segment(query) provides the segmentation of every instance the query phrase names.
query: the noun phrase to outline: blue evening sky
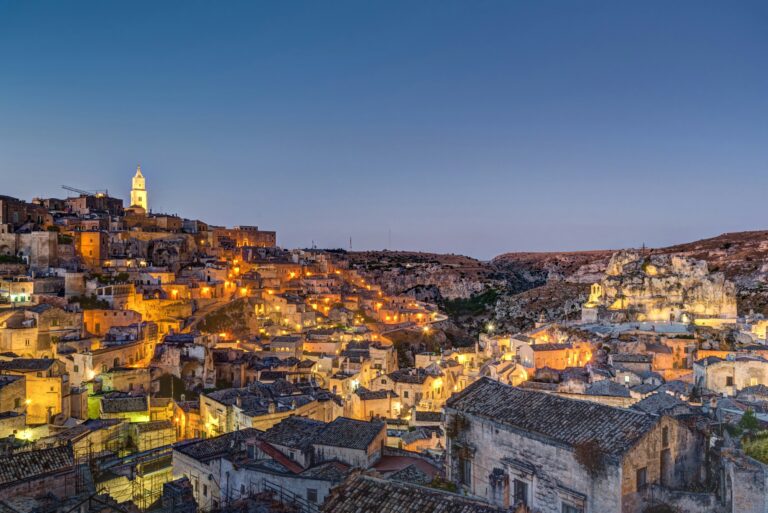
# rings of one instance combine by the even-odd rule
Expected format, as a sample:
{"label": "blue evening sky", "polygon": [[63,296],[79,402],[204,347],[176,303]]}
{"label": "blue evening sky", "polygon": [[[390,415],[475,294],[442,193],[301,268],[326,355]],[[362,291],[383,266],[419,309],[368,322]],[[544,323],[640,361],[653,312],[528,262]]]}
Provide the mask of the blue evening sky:
{"label": "blue evening sky", "polygon": [[731,231],[768,228],[768,3],[764,1],[422,1],[76,2],[0,1],[0,193],[19,197],[62,196],[61,183],[85,189],[105,189],[127,200],[131,177],[139,161],[147,179],[151,208],[224,225],[251,224],[277,231],[280,245],[335,247],[382,249],[403,249],[464,253],[484,259],[511,250],[565,250],[670,244]]}

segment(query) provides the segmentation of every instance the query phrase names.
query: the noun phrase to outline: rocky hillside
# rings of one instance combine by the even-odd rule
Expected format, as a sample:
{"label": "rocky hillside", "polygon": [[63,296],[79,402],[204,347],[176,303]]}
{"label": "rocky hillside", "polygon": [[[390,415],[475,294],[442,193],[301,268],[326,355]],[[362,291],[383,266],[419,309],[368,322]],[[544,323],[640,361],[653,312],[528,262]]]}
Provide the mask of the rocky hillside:
{"label": "rocky hillside", "polygon": [[[549,320],[578,315],[580,305],[587,297],[589,284],[600,280],[615,249],[576,252],[526,253],[506,253],[486,262],[463,256],[407,252],[359,252],[346,254],[352,265],[374,282],[380,284],[388,293],[406,293],[440,304],[456,324],[472,336],[491,325],[496,329],[515,331],[528,328],[542,315]],[[743,315],[751,310],[768,314],[768,230],[722,234],[716,237],[669,247],[645,250],[650,255],[680,255],[706,261],[711,272],[721,272],[736,285],[738,312]]]}

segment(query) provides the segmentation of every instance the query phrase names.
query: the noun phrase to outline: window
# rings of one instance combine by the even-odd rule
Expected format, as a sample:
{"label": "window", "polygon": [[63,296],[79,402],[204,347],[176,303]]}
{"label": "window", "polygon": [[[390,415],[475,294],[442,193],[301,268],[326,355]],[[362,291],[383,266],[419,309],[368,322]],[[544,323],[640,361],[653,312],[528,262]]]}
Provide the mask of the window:
{"label": "window", "polygon": [[581,507],[570,504],[563,502],[561,512],[564,513],[584,513],[584,509]]}
{"label": "window", "polygon": [[74,365],[74,372],[77,373],[79,372],[79,367],[78,365]]}
{"label": "window", "polygon": [[242,484],[241,483],[240,490],[240,494],[244,496],[245,494],[245,486]]}
{"label": "window", "polygon": [[317,495],[317,489],[308,488],[307,491],[307,500],[312,503],[317,503],[318,498]]}
{"label": "window", "polygon": [[408,391],[404,391],[403,393],[403,397],[406,399],[410,398],[409,397],[409,393]]}
{"label": "window", "polygon": [[516,505],[521,503],[527,506],[528,504],[528,483],[517,479],[515,479],[513,483],[514,504]]}
{"label": "window", "polygon": [[648,468],[644,467],[636,470],[636,490],[639,491],[644,490],[647,485],[647,469]]}
{"label": "window", "polygon": [[459,462],[459,480],[461,484],[471,487],[472,480],[471,469],[471,460],[467,458],[460,457]]}
{"label": "window", "polygon": [[726,386],[730,387],[734,385],[734,380],[733,376],[727,376],[726,379]]}
{"label": "window", "polygon": [[753,377],[751,378],[750,379],[750,386],[754,386],[758,385],[758,379]]}
{"label": "window", "polygon": [[207,485],[204,484],[203,487],[203,496],[207,497],[207,494],[208,490]]}
{"label": "window", "polygon": [[21,403],[21,402],[20,398],[14,398],[14,409],[18,409],[20,407]]}
{"label": "window", "polygon": [[669,442],[668,437],[668,427],[663,427],[662,432],[662,445],[663,447],[667,447]]}

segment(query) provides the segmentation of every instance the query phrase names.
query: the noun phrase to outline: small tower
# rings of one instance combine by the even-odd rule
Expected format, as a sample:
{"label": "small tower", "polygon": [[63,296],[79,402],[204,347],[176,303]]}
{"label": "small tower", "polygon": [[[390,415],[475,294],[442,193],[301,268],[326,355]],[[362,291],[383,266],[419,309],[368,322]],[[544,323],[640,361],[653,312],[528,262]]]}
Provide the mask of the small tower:
{"label": "small tower", "polygon": [[135,206],[143,208],[146,213],[148,209],[147,192],[145,186],[145,179],[141,171],[140,166],[137,166],[137,170],[132,180],[132,185],[130,201],[132,207]]}

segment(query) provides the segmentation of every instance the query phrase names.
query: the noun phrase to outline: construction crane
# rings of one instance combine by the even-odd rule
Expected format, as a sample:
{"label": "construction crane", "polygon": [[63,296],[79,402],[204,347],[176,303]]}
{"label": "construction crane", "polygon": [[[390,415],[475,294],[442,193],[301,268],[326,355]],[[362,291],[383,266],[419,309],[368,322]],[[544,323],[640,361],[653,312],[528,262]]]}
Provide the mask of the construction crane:
{"label": "construction crane", "polygon": [[66,190],[87,196],[99,196],[108,195],[108,192],[106,191],[103,193],[99,191],[88,191],[80,189],[65,185],[60,186]]}

